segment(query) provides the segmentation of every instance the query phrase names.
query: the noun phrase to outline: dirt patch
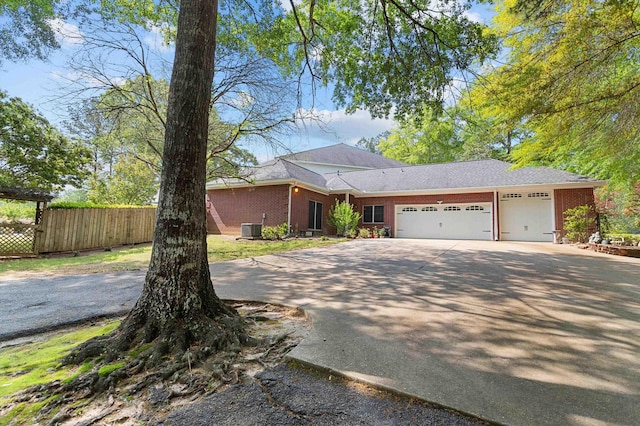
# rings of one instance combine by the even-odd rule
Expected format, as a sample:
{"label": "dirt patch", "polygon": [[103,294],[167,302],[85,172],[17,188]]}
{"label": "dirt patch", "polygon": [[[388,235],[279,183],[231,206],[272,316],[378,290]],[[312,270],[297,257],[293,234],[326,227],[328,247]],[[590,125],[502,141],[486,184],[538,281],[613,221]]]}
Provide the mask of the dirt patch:
{"label": "dirt patch", "polygon": [[[36,387],[15,395],[11,403],[0,408],[0,417],[4,416],[20,403],[39,403],[53,396],[56,400],[43,406],[33,423],[57,425],[134,425],[161,420],[172,411],[233,386],[250,380],[259,373],[281,362],[286,354],[301,341],[308,332],[310,324],[304,313],[298,309],[262,303],[230,303],[247,321],[249,334],[266,342],[256,347],[243,347],[239,354],[228,354],[209,360],[203,365],[195,365],[183,374],[154,381],[150,386],[140,386],[158,371],[144,371],[119,381],[117,386],[97,395],[91,395],[84,389],[74,392],[64,388],[64,384],[56,382]],[[39,337],[32,336],[27,340],[36,342]]]}

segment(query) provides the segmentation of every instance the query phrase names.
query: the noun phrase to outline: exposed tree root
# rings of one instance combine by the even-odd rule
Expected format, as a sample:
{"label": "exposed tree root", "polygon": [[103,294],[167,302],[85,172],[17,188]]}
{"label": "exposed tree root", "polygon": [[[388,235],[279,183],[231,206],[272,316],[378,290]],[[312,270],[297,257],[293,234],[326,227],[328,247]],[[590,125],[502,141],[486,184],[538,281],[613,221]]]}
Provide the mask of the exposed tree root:
{"label": "exposed tree root", "polygon": [[[243,310],[245,316],[229,317],[224,320],[224,326],[206,317],[195,327],[177,327],[169,333],[159,334],[150,342],[144,338],[154,335],[143,328],[134,333],[130,333],[130,315],[116,332],[83,343],[63,361],[67,364],[91,363],[91,370],[66,383],[59,381],[35,387],[13,397],[13,403],[43,401],[54,394],[41,411],[39,423],[55,425],[77,422],[77,410],[89,410],[82,407],[95,407],[81,421],[100,422],[103,414],[113,419],[113,409],[123,405],[123,401],[144,400],[154,414],[177,402],[184,404],[245,380],[256,372],[273,365],[292,347],[297,344],[306,330],[306,320],[292,309],[267,306],[273,316],[265,315],[264,308],[257,311],[253,305]],[[292,324],[282,328],[281,321],[272,319],[279,315],[278,309],[288,312],[283,317]],[[116,401],[105,405],[104,400]],[[249,337],[249,332],[257,337]]]}

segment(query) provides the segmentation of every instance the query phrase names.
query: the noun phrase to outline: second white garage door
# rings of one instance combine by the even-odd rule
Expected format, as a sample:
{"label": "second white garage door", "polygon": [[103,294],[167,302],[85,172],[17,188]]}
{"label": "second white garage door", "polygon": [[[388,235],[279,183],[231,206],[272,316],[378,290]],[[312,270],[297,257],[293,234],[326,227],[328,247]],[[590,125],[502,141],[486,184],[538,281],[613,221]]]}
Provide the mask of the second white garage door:
{"label": "second white garage door", "polygon": [[472,204],[408,205],[395,205],[395,223],[396,229],[395,236],[399,238],[463,239],[492,240],[492,224],[491,203],[474,203]]}

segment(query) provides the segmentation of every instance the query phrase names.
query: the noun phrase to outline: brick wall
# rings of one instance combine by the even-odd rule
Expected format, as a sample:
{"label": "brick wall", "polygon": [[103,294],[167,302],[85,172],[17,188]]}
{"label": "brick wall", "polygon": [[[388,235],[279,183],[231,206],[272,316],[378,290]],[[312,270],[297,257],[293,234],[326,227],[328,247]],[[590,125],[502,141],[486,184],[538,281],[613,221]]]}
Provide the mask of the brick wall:
{"label": "brick wall", "polygon": [[297,193],[292,192],[292,206],[291,227],[294,232],[302,232],[308,230],[309,220],[309,201],[315,201],[323,204],[322,209],[323,216],[322,219],[322,231],[316,231],[324,235],[332,235],[336,232],[335,227],[328,225],[328,211],[336,202],[336,200],[344,200],[344,195],[325,195],[301,188],[300,187]]}
{"label": "brick wall", "polygon": [[[416,204],[436,204],[440,201],[445,204],[484,202],[493,202],[493,192],[485,192],[483,193],[474,193],[452,194],[403,196],[393,197],[364,197],[358,198],[350,197],[350,202],[355,206],[355,210],[359,212],[363,216],[363,207],[366,205],[384,205],[384,224],[375,224],[379,228],[382,226],[390,226],[392,231],[392,236],[395,236],[395,205]],[[373,224],[363,224],[360,222],[359,227],[373,228]]]}
{"label": "brick wall", "polygon": [[[578,189],[558,189],[554,190],[555,218],[556,228],[559,230],[563,230],[564,220],[563,214],[566,210],[583,205],[588,205],[592,207],[592,211],[595,219],[595,211],[594,188],[580,188]],[[590,231],[590,233],[595,232],[595,225]]]}
{"label": "brick wall", "polygon": [[[287,222],[288,214],[288,207],[289,185],[276,185],[274,186],[258,186],[243,188],[238,188],[211,190],[207,191],[207,229],[209,233],[219,234],[241,235],[241,223],[262,223],[268,226],[275,226]],[[263,223],[262,214],[267,213]]]}

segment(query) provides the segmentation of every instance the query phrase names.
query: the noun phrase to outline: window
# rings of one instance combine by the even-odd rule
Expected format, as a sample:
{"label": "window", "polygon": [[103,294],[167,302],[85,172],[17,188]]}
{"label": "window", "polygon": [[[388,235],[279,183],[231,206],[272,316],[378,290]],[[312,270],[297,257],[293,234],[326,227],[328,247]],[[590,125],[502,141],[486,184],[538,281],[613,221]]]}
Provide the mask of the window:
{"label": "window", "polygon": [[481,211],[485,209],[481,206],[473,205],[465,208],[466,211]]}
{"label": "window", "polygon": [[534,193],[529,193],[528,196],[530,198],[540,198],[549,197],[549,193],[545,192],[538,192]]}
{"label": "window", "polygon": [[432,212],[437,211],[437,208],[432,206],[422,207],[421,211],[426,212]]}
{"label": "window", "polygon": [[322,203],[314,201],[309,201],[309,222],[308,229],[315,230],[322,230],[322,207],[323,207]]}
{"label": "window", "polygon": [[384,205],[373,206],[369,206],[364,206],[363,223],[384,223]]}
{"label": "window", "polygon": [[502,197],[503,199],[516,198],[522,198],[522,194],[517,193],[514,193],[510,194],[503,194]]}
{"label": "window", "polygon": [[448,206],[444,208],[444,211],[461,211],[461,208],[457,206]]}
{"label": "window", "polygon": [[413,207],[404,207],[403,209],[402,207],[402,212],[416,212],[417,210],[417,208]]}

